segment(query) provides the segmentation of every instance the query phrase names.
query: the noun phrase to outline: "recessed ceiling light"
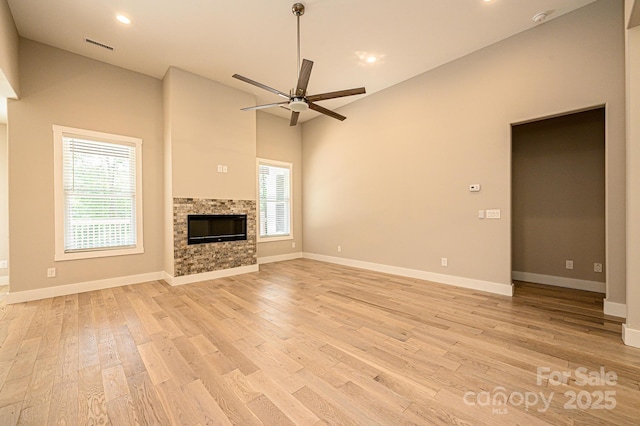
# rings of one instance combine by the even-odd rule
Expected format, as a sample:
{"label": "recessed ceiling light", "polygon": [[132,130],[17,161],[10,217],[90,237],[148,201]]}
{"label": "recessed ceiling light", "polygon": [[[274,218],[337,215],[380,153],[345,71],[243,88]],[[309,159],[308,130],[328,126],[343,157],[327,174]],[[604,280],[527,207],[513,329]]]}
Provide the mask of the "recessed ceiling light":
{"label": "recessed ceiling light", "polygon": [[122,23],[127,25],[131,24],[131,20],[127,17],[123,15],[118,15],[116,18],[118,21]]}
{"label": "recessed ceiling light", "polygon": [[355,53],[359,61],[359,64],[363,66],[371,66],[380,64],[384,63],[384,59],[385,55],[378,53],[363,51],[356,51]]}

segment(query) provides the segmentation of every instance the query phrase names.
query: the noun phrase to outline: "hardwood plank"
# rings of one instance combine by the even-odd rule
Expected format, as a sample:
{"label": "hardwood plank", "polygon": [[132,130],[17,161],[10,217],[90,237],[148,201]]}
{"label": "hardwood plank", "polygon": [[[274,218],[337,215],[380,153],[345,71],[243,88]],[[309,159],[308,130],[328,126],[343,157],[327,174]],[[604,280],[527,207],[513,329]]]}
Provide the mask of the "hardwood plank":
{"label": "hardwood plank", "polygon": [[60,347],[56,365],[55,380],[56,383],[65,382],[78,382],[79,358],[79,346],[77,334],[72,334],[63,339],[63,343]]}
{"label": "hardwood plank", "polygon": [[163,361],[175,383],[179,386],[189,383],[197,379],[197,377],[172,340],[170,333],[163,332],[151,336],[154,345],[159,355]]}
{"label": "hardwood plank", "polygon": [[159,397],[172,425],[193,425],[202,421],[202,418],[195,412],[195,408],[190,402],[177,384],[171,379],[158,384],[156,387]]}
{"label": "hardwood plank", "polygon": [[94,329],[91,311],[84,309],[78,316],[78,324],[79,332],[78,336],[79,352],[79,368],[81,369],[100,364],[100,356],[98,350],[98,340],[96,330]]}
{"label": "hardwood plank", "polygon": [[262,394],[253,389],[247,378],[243,373],[236,369],[224,375],[224,380],[230,390],[245,404],[247,404],[258,397],[260,397]]}
{"label": "hardwood plank", "polygon": [[21,345],[11,366],[10,370],[7,371],[6,377],[1,381],[10,380],[32,374],[41,339],[41,337],[32,338],[23,340]]}
{"label": "hardwood plank", "polygon": [[292,421],[296,424],[314,424],[321,420],[290,393],[284,389],[275,381],[269,377],[262,371],[257,371],[246,378],[251,387],[261,392],[271,401]]}
{"label": "hardwood plank", "polygon": [[214,366],[206,362],[206,358],[202,357],[199,352],[190,342],[186,337],[176,339],[177,346],[189,364],[202,382],[205,387],[228,418],[233,424],[250,425],[259,425],[260,421],[255,416],[230,388],[229,390],[223,377],[216,371]]}
{"label": "hardwood plank", "polygon": [[9,426],[10,425],[17,425],[21,410],[22,402],[18,402],[13,404],[0,407],[0,424]]}
{"label": "hardwood plank", "polygon": [[360,423],[366,423],[367,419],[354,420],[320,396],[308,387],[304,386],[293,394],[296,398],[317,416],[327,424],[332,425],[356,425]]}
{"label": "hardwood plank", "polygon": [[196,380],[183,386],[185,394],[189,399],[200,417],[203,419],[203,424],[232,425],[231,421],[226,416],[215,400],[207,390],[201,380]]}
{"label": "hardwood plank", "polygon": [[0,390],[0,407],[8,406],[19,402],[22,404],[32,376],[23,376],[12,380],[5,381],[5,382]]}
{"label": "hardwood plank", "polygon": [[136,417],[141,424],[150,425],[165,425],[169,424],[169,420],[163,407],[153,383],[146,372],[127,378],[130,393],[133,405],[136,413]]}
{"label": "hardwood plank", "polygon": [[22,409],[18,422],[18,425],[43,425],[47,423],[48,416],[49,410],[49,401],[41,404],[28,407]]}
{"label": "hardwood plank", "polygon": [[62,381],[54,384],[49,410],[48,424],[63,424],[74,425],[78,420],[78,381]]}
{"label": "hardwood plank", "polygon": [[50,402],[52,390],[55,378],[56,365],[57,361],[57,357],[51,357],[37,360],[34,365],[30,383],[24,397],[23,410],[26,408],[37,405],[47,404]]}
{"label": "hardwood plank", "polygon": [[149,342],[137,347],[144,364],[151,380],[155,385],[171,379],[172,375],[168,367],[164,362],[158,350],[153,342]]}
{"label": "hardwood plank", "polygon": [[102,370],[102,377],[106,403],[107,402],[116,399],[129,396],[129,392],[128,385],[124,371],[121,365],[117,365]]}
{"label": "hardwood plank", "polygon": [[137,418],[131,397],[128,395],[118,397],[107,401],[106,404],[106,408],[109,420],[112,425],[134,425],[141,424]]}
{"label": "hardwood plank", "polygon": [[112,329],[120,361],[126,376],[129,377],[146,371],[146,369],[136,345],[135,341],[126,324]]}
{"label": "hardwood plank", "polygon": [[206,355],[218,352],[218,348],[213,345],[202,333],[197,335],[189,338],[189,341],[197,348],[201,355]]}
{"label": "hardwood plank", "polygon": [[283,412],[264,395],[259,396],[248,403],[248,406],[264,424],[285,425],[289,425],[294,426],[294,424]]}
{"label": "hardwood plank", "polygon": [[84,368],[79,371],[78,394],[78,424],[106,424],[108,420],[101,370],[99,365],[96,365]]}
{"label": "hardwood plank", "polygon": [[110,327],[101,325],[98,331],[98,349],[101,368],[108,368],[121,364],[120,356],[115,339]]}

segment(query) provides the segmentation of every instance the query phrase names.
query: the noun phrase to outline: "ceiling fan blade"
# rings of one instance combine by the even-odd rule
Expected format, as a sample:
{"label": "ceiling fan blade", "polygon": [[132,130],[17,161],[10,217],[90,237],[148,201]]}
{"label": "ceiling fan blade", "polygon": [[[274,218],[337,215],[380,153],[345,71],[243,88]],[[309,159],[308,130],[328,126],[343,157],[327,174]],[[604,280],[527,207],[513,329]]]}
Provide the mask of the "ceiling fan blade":
{"label": "ceiling fan blade", "polygon": [[311,73],[313,65],[312,61],[304,59],[301,67],[298,81],[296,91],[296,96],[305,96]]}
{"label": "ceiling fan blade", "polygon": [[290,102],[289,101],[285,101],[283,102],[273,103],[244,108],[240,109],[243,111],[247,111],[264,109],[273,107],[278,106],[286,105]]}
{"label": "ceiling fan blade", "polygon": [[355,95],[363,94],[367,93],[364,87],[360,87],[362,88],[357,88],[339,91],[307,96],[307,98],[310,102],[314,102],[324,100],[337,98]]}
{"label": "ceiling fan blade", "polygon": [[309,108],[313,110],[329,116],[338,120],[342,121],[346,119],[346,117],[327,109],[311,102],[308,103]]}
{"label": "ceiling fan blade", "polygon": [[300,114],[301,113],[297,112],[292,111],[292,113],[290,121],[290,126],[296,126],[297,122],[298,122],[298,118]]}
{"label": "ceiling fan blade", "polygon": [[245,77],[238,74],[234,74],[232,77],[240,80],[263,89],[278,95],[287,99],[289,99],[289,95],[276,89],[270,87]]}

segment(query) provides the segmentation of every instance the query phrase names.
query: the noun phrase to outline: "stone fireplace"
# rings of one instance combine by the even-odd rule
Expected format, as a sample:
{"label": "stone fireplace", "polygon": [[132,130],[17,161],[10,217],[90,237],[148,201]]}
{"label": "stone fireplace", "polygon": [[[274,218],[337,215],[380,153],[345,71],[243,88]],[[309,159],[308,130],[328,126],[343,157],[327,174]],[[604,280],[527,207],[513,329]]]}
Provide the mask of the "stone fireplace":
{"label": "stone fireplace", "polygon": [[[173,198],[174,260],[174,276],[177,277],[216,271],[253,265],[257,264],[256,204],[255,200],[231,200],[184,198]],[[188,215],[246,215],[246,240],[220,242],[188,245]]]}

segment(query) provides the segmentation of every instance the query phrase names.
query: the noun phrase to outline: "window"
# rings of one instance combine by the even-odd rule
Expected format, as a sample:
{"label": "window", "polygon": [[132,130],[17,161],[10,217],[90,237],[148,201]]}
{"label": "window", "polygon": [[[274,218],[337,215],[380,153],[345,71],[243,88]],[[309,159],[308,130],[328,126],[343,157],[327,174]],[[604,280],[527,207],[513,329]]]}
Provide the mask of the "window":
{"label": "window", "polygon": [[54,170],[56,235],[55,240],[55,261],[143,253],[142,225],[142,139],[58,126],[54,125]]}
{"label": "window", "polygon": [[258,208],[259,226],[258,241],[271,241],[289,239],[293,239],[292,228],[292,209],[291,194],[292,164],[288,163],[262,159],[258,159]]}

